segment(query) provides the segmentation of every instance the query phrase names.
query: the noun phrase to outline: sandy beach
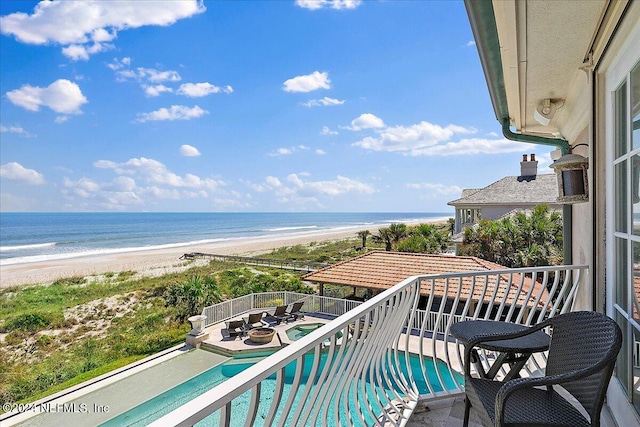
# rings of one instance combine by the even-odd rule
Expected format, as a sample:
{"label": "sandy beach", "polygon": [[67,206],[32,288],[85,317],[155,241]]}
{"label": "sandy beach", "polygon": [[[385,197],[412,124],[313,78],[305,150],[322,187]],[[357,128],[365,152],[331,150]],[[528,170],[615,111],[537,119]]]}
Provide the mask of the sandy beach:
{"label": "sandy beach", "polygon": [[[167,249],[160,249],[93,256],[85,256],[66,259],[7,265],[0,266],[0,287],[20,286],[30,284],[46,284],[65,277],[98,275],[110,272],[135,271],[142,275],[152,275],[157,276],[177,271],[191,265],[180,259],[184,253],[199,252],[224,255],[236,255],[255,256],[279,247],[356,237],[357,230],[350,229],[342,231],[329,230],[267,238],[263,239],[257,238],[218,242],[205,245],[184,246]],[[373,233],[385,225],[377,225],[369,229]],[[436,218],[431,222],[443,222],[442,218]],[[195,262],[208,262],[201,260]]]}

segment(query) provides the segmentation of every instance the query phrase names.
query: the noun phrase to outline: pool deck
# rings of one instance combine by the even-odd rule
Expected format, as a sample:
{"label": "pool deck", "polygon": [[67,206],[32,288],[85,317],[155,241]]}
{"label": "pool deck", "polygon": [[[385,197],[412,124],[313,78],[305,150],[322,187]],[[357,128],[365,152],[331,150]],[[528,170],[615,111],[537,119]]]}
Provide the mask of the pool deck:
{"label": "pool deck", "polygon": [[[294,342],[288,336],[286,331],[293,327],[320,323],[325,324],[329,323],[332,319],[321,317],[317,317],[312,314],[305,314],[304,318],[287,322],[283,322],[277,325],[270,326],[276,331],[276,334],[270,343],[260,344],[252,342],[247,335],[235,338],[233,337],[229,338],[224,336],[223,332],[226,328],[225,321],[204,329],[209,334],[208,338],[202,342],[202,348],[213,351],[220,354],[231,356],[240,354],[261,353],[267,351],[275,351]],[[241,317],[238,317],[230,320],[239,320]],[[242,317],[248,316],[248,313],[243,316]]]}

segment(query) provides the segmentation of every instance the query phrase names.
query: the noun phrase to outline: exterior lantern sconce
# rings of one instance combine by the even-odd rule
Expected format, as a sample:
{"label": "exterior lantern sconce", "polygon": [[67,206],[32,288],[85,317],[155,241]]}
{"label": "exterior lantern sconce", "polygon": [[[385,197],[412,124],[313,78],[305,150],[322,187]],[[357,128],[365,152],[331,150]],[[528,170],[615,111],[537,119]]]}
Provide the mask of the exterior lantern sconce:
{"label": "exterior lantern sconce", "polygon": [[557,176],[558,188],[558,203],[568,204],[579,203],[588,201],[588,177],[587,173],[588,165],[588,159],[582,156],[575,154],[567,154],[557,159],[550,166],[555,172]]}

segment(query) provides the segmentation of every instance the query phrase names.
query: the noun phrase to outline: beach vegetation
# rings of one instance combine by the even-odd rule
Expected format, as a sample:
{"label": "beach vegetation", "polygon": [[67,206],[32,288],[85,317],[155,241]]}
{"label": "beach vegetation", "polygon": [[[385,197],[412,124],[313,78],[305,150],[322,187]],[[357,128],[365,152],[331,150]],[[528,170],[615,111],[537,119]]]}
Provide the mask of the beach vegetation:
{"label": "beach vegetation", "polygon": [[35,312],[31,313],[23,313],[8,319],[0,326],[0,332],[8,332],[16,330],[29,331],[37,331],[49,327],[52,322],[52,315],[48,313],[42,313]]}
{"label": "beach vegetation", "polygon": [[442,253],[448,248],[448,237],[447,233],[444,229],[433,224],[420,224],[407,230],[407,237],[399,241],[396,245],[397,250],[401,252],[424,253],[432,254],[433,253]]}
{"label": "beach vegetation", "polygon": [[268,272],[252,271],[245,267],[220,272],[219,279],[223,292],[230,298],[235,298],[253,293],[258,293],[270,291],[287,291],[303,293],[314,293],[313,288],[306,286],[298,276],[293,274],[276,271]]}
{"label": "beach vegetation", "polygon": [[218,303],[222,301],[222,296],[219,290],[217,281],[211,276],[202,277],[195,275],[185,281],[174,283],[168,287],[163,296],[167,306],[172,306],[175,310],[177,320],[184,321],[191,316],[200,313],[204,307]]}
{"label": "beach vegetation", "polygon": [[366,249],[367,237],[371,235],[371,232],[368,230],[362,230],[357,233],[357,235],[362,241],[362,249]]}
{"label": "beach vegetation", "polygon": [[408,233],[406,224],[402,223],[393,223],[388,227],[389,231],[392,243],[392,244],[396,245],[402,240],[407,237]]}
{"label": "beach vegetation", "polygon": [[71,276],[73,277],[62,278],[58,279],[53,282],[53,286],[68,285],[82,285],[86,283],[87,281],[86,277],[80,276]]}
{"label": "beach vegetation", "polygon": [[383,244],[386,251],[391,251],[393,248],[393,240],[390,229],[387,227],[383,227],[378,230],[378,233],[373,235],[372,238],[373,242],[379,244]]}
{"label": "beach vegetation", "polygon": [[529,212],[520,212],[495,220],[482,219],[476,226],[465,228],[463,244],[460,250],[460,255],[475,256],[510,268],[552,265],[558,265],[562,263],[562,218],[559,213],[551,209],[545,204],[538,205]]}
{"label": "beach vegetation", "polygon": [[379,229],[377,234],[372,235],[372,241],[378,244],[383,245],[386,251],[395,251],[419,253],[441,253],[447,250],[448,244],[448,224],[442,224],[424,223],[412,226],[408,226],[402,223],[393,223],[388,227],[384,227]]}

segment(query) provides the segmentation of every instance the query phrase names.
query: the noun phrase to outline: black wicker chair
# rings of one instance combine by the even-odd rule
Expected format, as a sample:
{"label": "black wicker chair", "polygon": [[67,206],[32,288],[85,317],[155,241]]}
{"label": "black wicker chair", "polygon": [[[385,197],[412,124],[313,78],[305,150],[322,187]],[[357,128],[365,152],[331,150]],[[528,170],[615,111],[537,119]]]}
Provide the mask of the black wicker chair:
{"label": "black wicker chair", "polygon": [[[601,411],[607,388],[622,341],[620,329],[614,321],[605,315],[595,312],[584,311],[562,314],[544,321],[524,331],[509,334],[476,336],[465,345],[465,404],[464,427],[468,426],[470,407],[477,411],[484,426],[544,425],[563,426],[599,426]],[[473,378],[470,373],[471,350],[481,342],[501,340],[523,336],[550,326],[551,340],[544,377],[519,378],[504,382]],[[564,397],[566,391],[571,394],[588,414],[588,419]],[[554,387],[561,386],[565,392],[559,393]]]}

